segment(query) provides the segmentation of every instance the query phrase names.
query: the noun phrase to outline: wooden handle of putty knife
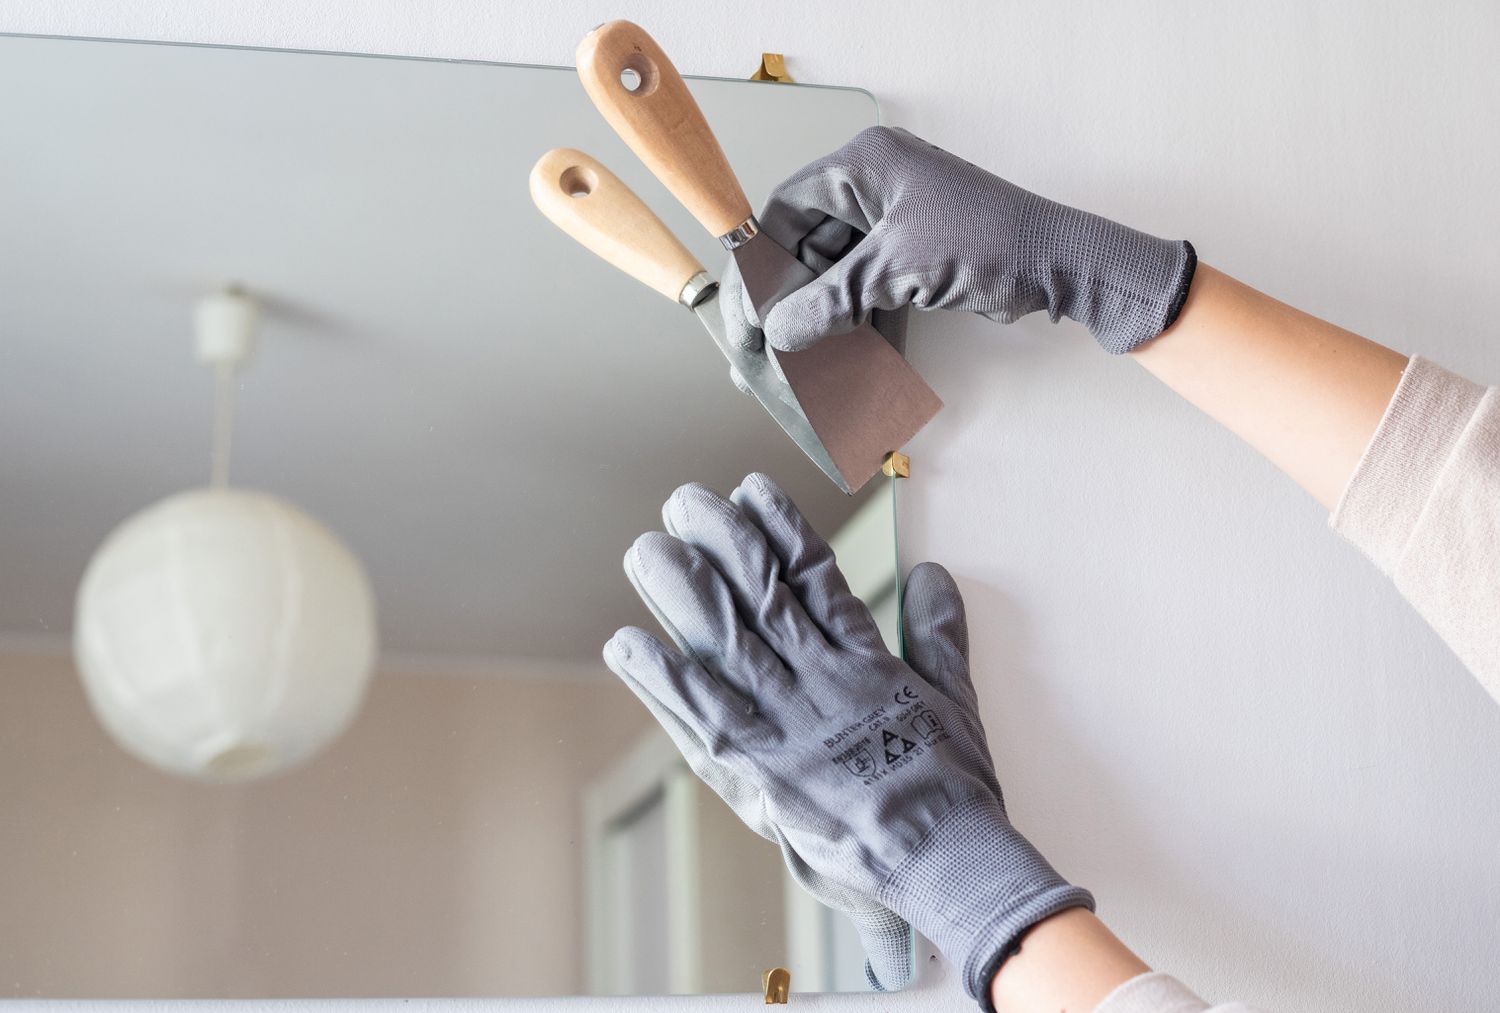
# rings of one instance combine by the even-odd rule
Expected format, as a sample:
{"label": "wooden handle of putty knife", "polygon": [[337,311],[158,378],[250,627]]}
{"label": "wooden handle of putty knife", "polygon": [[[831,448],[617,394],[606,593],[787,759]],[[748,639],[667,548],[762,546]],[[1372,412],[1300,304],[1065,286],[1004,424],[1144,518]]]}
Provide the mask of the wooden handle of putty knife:
{"label": "wooden handle of putty knife", "polygon": [[[582,40],[576,53],[578,72],[587,93],[609,124],[646,165],[713,236],[724,236],[752,217],[751,207],[721,148],[680,74],[650,34],[632,22],[620,20],[601,25]],[[627,71],[633,72],[634,90],[621,81]]]}
{"label": "wooden handle of putty knife", "polygon": [[533,202],[555,225],[601,258],[674,301],[683,301],[688,284],[704,272],[702,265],[633,191],[600,162],[577,149],[561,148],[546,152],[531,170],[529,186]]}

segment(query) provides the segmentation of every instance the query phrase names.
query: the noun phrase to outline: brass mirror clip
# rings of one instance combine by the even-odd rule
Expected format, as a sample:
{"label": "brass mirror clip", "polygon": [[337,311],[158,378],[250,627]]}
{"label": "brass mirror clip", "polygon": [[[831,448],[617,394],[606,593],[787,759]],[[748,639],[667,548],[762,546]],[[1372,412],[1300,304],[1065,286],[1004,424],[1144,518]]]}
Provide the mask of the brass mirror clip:
{"label": "brass mirror clip", "polygon": [[886,455],[881,467],[882,473],[888,477],[895,478],[910,478],[910,460],[908,456],[898,451],[892,451]]}
{"label": "brass mirror clip", "polygon": [[796,83],[787,71],[783,54],[766,52],[762,54],[760,65],[749,79],[753,81],[772,81],[780,83]]}
{"label": "brass mirror clip", "polygon": [[786,968],[778,967],[763,972],[764,1004],[787,1004],[790,990],[790,973]]}

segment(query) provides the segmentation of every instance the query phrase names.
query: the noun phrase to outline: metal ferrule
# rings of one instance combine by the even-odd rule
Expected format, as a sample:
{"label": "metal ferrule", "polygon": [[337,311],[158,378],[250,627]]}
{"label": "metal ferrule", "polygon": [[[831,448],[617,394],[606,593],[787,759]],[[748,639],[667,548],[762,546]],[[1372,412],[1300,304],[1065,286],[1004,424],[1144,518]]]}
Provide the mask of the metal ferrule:
{"label": "metal ferrule", "polygon": [[731,231],[719,237],[721,243],[727,250],[732,251],[745,244],[759,234],[761,228],[753,215]]}
{"label": "metal ferrule", "polygon": [[687,281],[679,295],[678,302],[691,309],[710,295],[717,287],[717,283],[705,272],[700,271]]}

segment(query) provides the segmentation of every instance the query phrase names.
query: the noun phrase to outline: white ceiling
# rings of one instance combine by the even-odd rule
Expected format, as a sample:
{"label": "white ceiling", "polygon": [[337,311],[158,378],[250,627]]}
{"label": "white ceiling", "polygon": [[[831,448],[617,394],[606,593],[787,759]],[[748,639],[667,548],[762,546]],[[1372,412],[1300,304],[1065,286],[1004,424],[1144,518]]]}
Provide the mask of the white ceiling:
{"label": "white ceiling", "polygon": [[[91,551],[124,516],[207,477],[211,380],[192,358],[190,319],[196,296],[233,280],[270,299],[259,355],[241,383],[233,480],[291,498],[338,531],[364,560],[377,587],[384,648],[407,655],[591,658],[616,625],[646,620],[618,568],[633,535],[659,524],[658,505],[678,483],[698,479],[726,491],[748,470],[764,469],[784,483],[826,532],[853,509],[752,402],[729,386],[721,356],[691,315],[596,260],[546,224],[525,196],[529,166],[548,147],[579,146],[612,166],[717,270],[716,247],[608,131],[568,70],[280,52],[0,37],[0,594],[0,634],[66,634],[75,584]],[[874,102],[861,91],[695,80],[693,88],[756,204],[777,179],[876,120]]]}

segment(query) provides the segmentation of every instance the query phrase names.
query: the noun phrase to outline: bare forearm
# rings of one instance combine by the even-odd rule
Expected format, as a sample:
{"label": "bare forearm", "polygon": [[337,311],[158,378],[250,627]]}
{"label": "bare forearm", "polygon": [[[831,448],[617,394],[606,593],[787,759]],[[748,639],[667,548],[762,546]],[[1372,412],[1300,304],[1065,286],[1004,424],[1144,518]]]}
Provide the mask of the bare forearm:
{"label": "bare forearm", "polygon": [[1328,508],[1333,508],[1376,428],[1408,361],[1399,353],[1277,301],[1200,262],[1184,307],[1172,327],[1130,353],[1147,369],[1182,396],[1248,442]]}
{"label": "bare forearm", "polygon": [[1005,961],[991,983],[991,998],[998,1013],[1028,1013],[1032,1011],[1080,1013],[1094,1008],[1113,990],[1130,979],[1149,970],[1095,915],[1083,908],[1073,908],[1038,923],[1023,939],[1020,949]]}

